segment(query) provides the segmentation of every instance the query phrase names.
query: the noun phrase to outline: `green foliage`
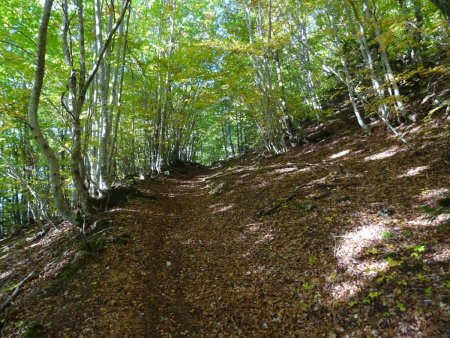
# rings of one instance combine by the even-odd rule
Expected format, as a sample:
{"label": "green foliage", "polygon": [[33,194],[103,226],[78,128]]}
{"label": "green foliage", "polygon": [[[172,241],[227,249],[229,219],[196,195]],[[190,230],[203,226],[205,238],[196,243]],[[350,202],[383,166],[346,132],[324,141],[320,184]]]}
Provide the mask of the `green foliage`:
{"label": "green foliage", "polygon": [[398,300],[396,300],[396,306],[401,312],[405,312],[407,310],[407,306]]}
{"label": "green foliage", "polygon": [[304,290],[308,291],[312,291],[314,287],[312,284],[308,283],[304,283],[302,286]]}
{"label": "green foliage", "polygon": [[372,247],[372,248],[368,250],[368,253],[372,255],[377,255],[378,253],[378,249],[376,247]]}
{"label": "green foliage", "polygon": [[403,230],[402,233],[403,236],[409,238],[410,236],[411,238],[413,234],[411,230],[407,229],[405,230]]}
{"label": "green foliage", "polygon": [[383,239],[389,239],[393,237],[394,236],[391,232],[387,231],[383,231],[381,235]]}
{"label": "green foliage", "polygon": [[45,329],[42,325],[38,324],[34,324],[30,326],[29,326],[22,335],[21,338],[37,338],[42,337]]}
{"label": "green foliage", "polygon": [[[270,16],[266,6],[259,11],[254,2],[188,0],[176,2],[176,6],[169,6],[163,2],[133,2],[124,63],[121,102],[109,106],[111,116],[107,124],[112,130],[107,141],[112,181],[129,175],[144,176],[152,175],[175,159],[194,161],[209,164],[225,158],[242,154],[250,148],[262,146],[270,151],[281,152],[287,150],[285,117],[290,117],[295,132],[299,132],[311,121],[329,124],[338,109],[334,103],[348,96],[347,88],[339,78],[344,76],[342,62],[345,56],[352,84],[366,102],[359,102],[367,115],[376,115],[379,104],[394,105],[393,97],[377,98],[372,88],[370,72],[361,55],[355,23],[356,17],[344,7],[346,2],[304,2],[273,0]],[[39,220],[54,216],[55,208],[49,186],[48,164],[31,138],[26,121],[27,104],[33,83],[37,36],[42,5],[40,1],[2,0],[0,6],[0,151],[6,162],[0,159],[0,209],[2,232],[9,233],[31,222],[34,216]],[[39,122],[60,164],[65,196],[75,208],[79,203],[70,168],[73,143],[73,118],[60,103],[68,98],[67,88],[71,71],[80,78],[80,30],[76,19],[70,21],[73,70],[64,59],[61,43],[63,17],[60,2],[55,2],[48,32],[45,81],[39,109]],[[420,47],[424,59],[440,52],[447,42],[442,30],[444,22],[438,10],[430,2],[423,3],[420,24],[409,7],[405,13],[395,1],[377,0],[377,17],[381,36],[373,36],[374,27],[360,6],[356,6],[368,33],[365,41],[372,46],[377,70],[382,79],[379,51],[387,50],[392,63],[402,60],[412,47]],[[84,183],[95,192],[102,160],[99,156],[103,123],[100,115],[101,107],[98,76],[89,91],[80,117]],[[84,1],[85,23],[86,67],[91,70],[97,56],[95,35],[94,4]],[[448,66],[439,64],[430,68],[406,65],[396,74],[398,82],[413,83],[412,79],[442,76],[448,72]],[[121,62],[115,59],[115,48],[126,42],[116,34],[104,62],[113,74],[120,69]],[[105,7],[100,16],[102,27],[106,29],[109,13]],[[407,22],[416,28],[422,39],[417,40],[406,27]],[[115,9],[121,8],[122,0],[113,0]],[[113,137],[116,116],[118,121],[117,138]],[[298,24],[304,24],[305,36],[301,36]],[[444,210],[429,211],[434,217]],[[324,219],[332,223],[334,215],[330,215]],[[338,29],[335,36],[333,19]],[[275,62],[275,51],[280,63]]]}

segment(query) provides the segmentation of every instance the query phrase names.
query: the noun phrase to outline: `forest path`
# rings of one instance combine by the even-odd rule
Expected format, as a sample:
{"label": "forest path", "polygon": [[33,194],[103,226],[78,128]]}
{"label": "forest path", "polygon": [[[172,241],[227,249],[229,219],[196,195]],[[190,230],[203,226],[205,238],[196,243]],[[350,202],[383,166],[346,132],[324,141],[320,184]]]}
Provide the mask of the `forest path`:
{"label": "forest path", "polygon": [[143,225],[143,231],[148,231],[152,234],[156,233],[159,239],[157,243],[153,243],[154,236],[142,236],[151,239],[146,245],[150,250],[150,254],[145,263],[146,269],[152,272],[148,275],[146,295],[147,306],[148,311],[145,318],[143,336],[185,336],[190,334],[195,322],[195,309],[185,300],[187,293],[192,291],[187,290],[191,276],[191,261],[203,260],[190,249],[189,245],[194,243],[195,239],[190,237],[190,230],[194,229],[201,223],[207,224],[214,221],[206,206],[205,180],[207,176],[202,175],[183,177],[162,178],[140,186],[140,190],[145,194],[153,194],[157,200],[149,205],[145,198],[138,198],[129,203],[129,207],[144,213],[148,217]]}
{"label": "forest path", "polygon": [[[197,238],[208,237],[207,233],[195,235],[199,228],[207,231],[208,223],[221,221],[215,219],[208,208],[207,193],[204,189],[208,171],[183,175],[163,176],[140,183],[137,187],[144,195],[140,197],[134,197],[125,205],[108,210],[103,216],[114,226],[95,231],[85,239],[94,245],[89,250],[95,250],[96,237],[109,243],[86,262],[76,275],[63,282],[57,281],[43,290],[27,304],[34,316],[39,315],[39,322],[45,323],[45,337],[179,337],[189,335],[201,318],[187,296],[200,292],[195,287],[210,287],[204,279],[192,284],[192,279],[197,277],[192,271],[194,264],[204,264],[205,254],[200,250],[192,250],[194,242],[201,245],[202,240]],[[17,312],[10,315],[23,319],[23,313]]]}
{"label": "forest path", "polygon": [[[445,128],[433,126],[421,132],[415,141],[419,151],[410,151],[399,146],[396,140],[379,135],[352,137],[347,133],[321,144],[311,144],[282,155],[267,157],[257,153],[230,160],[217,169],[175,168],[170,176],[162,176],[136,184],[143,196],[132,197],[129,202],[99,215],[111,223],[103,228],[96,228],[85,238],[70,226],[55,227],[44,237],[30,242],[22,237],[24,249],[3,253],[19,270],[18,277],[36,269],[41,275],[30,284],[7,311],[7,326],[1,331],[2,337],[20,337],[25,325],[37,323],[45,328],[45,337],[390,337],[445,337],[448,330],[450,300],[448,275],[449,259],[450,191],[448,187],[450,143]],[[65,279],[65,266],[70,266],[80,252],[88,252],[87,259]]]}

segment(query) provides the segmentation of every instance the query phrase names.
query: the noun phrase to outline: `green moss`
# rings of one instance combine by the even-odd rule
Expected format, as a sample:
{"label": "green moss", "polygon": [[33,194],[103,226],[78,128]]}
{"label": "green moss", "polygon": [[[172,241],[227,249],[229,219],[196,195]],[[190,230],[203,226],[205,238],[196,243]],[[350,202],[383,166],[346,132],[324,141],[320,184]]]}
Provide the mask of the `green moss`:
{"label": "green moss", "polygon": [[22,338],[36,338],[43,337],[43,334],[45,329],[42,325],[38,324],[33,324],[27,328],[21,337]]}
{"label": "green moss", "polygon": [[58,276],[60,280],[66,280],[70,279],[79,272],[79,271],[86,262],[90,255],[87,251],[81,250],[76,253],[75,254],[68,264],[64,267]]}
{"label": "green moss", "polygon": [[103,238],[99,238],[97,239],[87,240],[82,242],[80,246],[80,250],[90,253],[98,253],[102,252],[108,242],[107,239]]}

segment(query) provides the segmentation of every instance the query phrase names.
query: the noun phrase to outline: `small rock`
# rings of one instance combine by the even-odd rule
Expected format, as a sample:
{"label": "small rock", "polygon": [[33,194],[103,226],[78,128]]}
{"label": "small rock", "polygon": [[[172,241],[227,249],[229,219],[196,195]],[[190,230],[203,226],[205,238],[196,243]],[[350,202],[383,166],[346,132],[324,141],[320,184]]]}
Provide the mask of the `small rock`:
{"label": "small rock", "polygon": [[389,209],[382,209],[377,212],[378,215],[382,217],[390,217],[394,214],[393,210]]}
{"label": "small rock", "polygon": [[306,211],[311,211],[317,208],[317,206],[312,204],[306,204],[305,203],[304,208]]}
{"label": "small rock", "polygon": [[343,202],[349,201],[351,198],[348,196],[341,196],[337,198],[336,197],[336,202],[340,203]]}
{"label": "small rock", "polygon": [[225,280],[225,286],[230,287],[234,287],[234,282],[232,281],[227,280],[226,282]]}
{"label": "small rock", "polygon": [[335,338],[338,336],[333,332],[329,332],[327,337],[330,338]]}
{"label": "small rock", "polygon": [[340,326],[337,326],[335,327],[336,331],[341,333],[345,332],[345,329],[344,328]]}
{"label": "small rock", "polygon": [[173,264],[169,261],[167,261],[166,264],[167,267],[171,267],[172,265]]}

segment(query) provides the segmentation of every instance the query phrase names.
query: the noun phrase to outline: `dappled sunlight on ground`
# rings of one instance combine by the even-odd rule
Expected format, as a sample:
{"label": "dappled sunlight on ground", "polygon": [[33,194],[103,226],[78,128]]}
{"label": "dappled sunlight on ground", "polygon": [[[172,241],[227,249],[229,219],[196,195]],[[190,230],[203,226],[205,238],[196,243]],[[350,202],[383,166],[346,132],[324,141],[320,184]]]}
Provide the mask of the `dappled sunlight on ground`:
{"label": "dappled sunlight on ground", "polygon": [[438,200],[442,198],[449,192],[449,188],[436,188],[434,189],[427,189],[423,190],[419,196],[416,197],[420,200],[420,201],[430,203],[434,203]]}
{"label": "dappled sunlight on ground", "polygon": [[293,166],[291,167],[287,167],[279,169],[277,169],[273,172],[276,174],[290,173],[295,171],[299,168],[297,166]]}
{"label": "dappled sunlight on ground", "polygon": [[429,217],[425,215],[420,215],[416,217],[407,221],[407,225],[413,227],[418,228],[422,227],[431,226],[432,224]]}
{"label": "dappled sunlight on ground", "polygon": [[5,278],[12,274],[12,271],[4,271],[6,272],[1,272],[0,275],[0,281],[1,281]]}
{"label": "dappled sunlight on ground", "polygon": [[422,127],[420,126],[412,126],[408,128],[407,127],[405,134],[414,134],[422,130]]}
{"label": "dappled sunlight on ground", "polygon": [[357,259],[362,254],[364,250],[374,245],[382,239],[382,234],[386,231],[386,227],[382,225],[371,224],[369,225],[364,225],[346,233],[342,236],[336,237],[341,240],[337,241],[335,255],[338,261],[338,263],[343,265],[350,271],[356,268],[354,265]]}
{"label": "dappled sunlight on ground", "polygon": [[63,268],[67,266],[67,265],[71,259],[74,253],[74,250],[68,250],[62,254],[62,257],[58,260],[47,263],[43,269],[41,275],[41,277],[46,278],[55,277]]}
{"label": "dappled sunlight on ground", "polygon": [[348,149],[346,150],[344,150],[330,156],[329,158],[332,159],[336,159],[344,156],[349,154],[352,151]]}
{"label": "dappled sunlight on ground", "polygon": [[142,212],[140,210],[128,208],[112,208],[114,209],[107,210],[106,213],[110,213],[123,212],[138,213]]}
{"label": "dappled sunlight on ground", "polygon": [[349,280],[337,282],[333,280],[328,282],[332,285],[330,286],[328,291],[331,298],[334,302],[344,301],[349,299],[355,295],[360,292],[364,284],[363,282],[358,280],[356,281]]}
{"label": "dappled sunlight on ground", "polygon": [[438,224],[446,222],[450,220],[450,213],[442,213],[433,218],[432,223],[436,223]]}
{"label": "dappled sunlight on ground", "polygon": [[255,184],[255,186],[253,187],[260,189],[265,188],[269,186],[270,186],[270,185],[269,181],[265,181]]}
{"label": "dappled sunlight on ground", "polygon": [[213,212],[215,214],[225,212],[230,210],[234,208],[235,205],[234,204],[226,205],[221,204],[217,204],[209,207]]}
{"label": "dappled sunlight on ground", "polygon": [[[45,237],[34,243],[25,248],[27,249],[31,248],[42,247],[44,248],[52,243],[53,239],[55,239],[50,236],[45,236]],[[32,241],[30,240],[35,240],[34,238],[30,238],[26,240]]]}
{"label": "dappled sunlight on ground", "polygon": [[437,245],[435,249],[435,252],[431,255],[432,256],[424,261],[437,262],[449,263],[450,261],[450,249],[448,245],[441,244],[443,245]]}
{"label": "dappled sunlight on ground", "polygon": [[369,161],[380,160],[388,158],[393,156],[405,150],[399,147],[400,146],[395,146],[381,152],[364,158],[364,161]]}
{"label": "dappled sunlight on ground", "polygon": [[260,230],[260,228],[265,224],[263,223],[251,223],[244,226],[248,229],[245,231],[252,232],[256,232]]}
{"label": "dappled sunlight on ground", "polygon": [[274,240],[274,234],[273,236],[272,230],[267,230],[265,233],[261,234],[257,240],[256,239],[255,244],[261,244],[272,240],[273,238]]}
{"label": "dappled sunlight on ground", "polygon": [[383,233],[387,231],[386,226],[381,224],[370,224],[373,220],[364,221],[364,218],[361,223],[367,223],[345,233],[341,236],[335,236],[335,255],[338,265],[344,270],[343,280],[336,281],[336,277],[332,278],[328,277],[327,279],[330,295],[335,302],[339,301],[346,300],[358,293],[368,280],[375,278],[379,272],[388,270],[388,264],[384,261],[374,261],[360,258],[370,248],[378,244],[382,239]]}
{"label": "dappled sunlight on ground", "polygon": [[429,168],[428,164],[427,166],[421,166],[409,169],[404,173],[396,177],[401,178],[415,176],[420,174],[424,171],[429,169]]}
{"label": "dappled sunlight on ground", "polygon": [[[21,310],[14,312],[11,327],[24,318],[55,325],[53,337],[70,325],[74,337],[116,329],[115,336],[138,336],[142,332],[156,336],[237,336],[360,337],[366,336],[441,337],[447,326],[444,311],[448,306],[445,291],[450,253],[446,236],[448,229],[444,224],[450,217],[449,208],[436,215],[429,215],[423,208],[424,203],[435,203],[449,194],[445,157],[446,143],[415,153],[401,147],[397,140],[386,138],[384,133],[365,136],[357,133],[334,136],[328,140],[307,144],[286,154],[271,157],[258,155],[232,160],[214,169],[157,178],[137,184],[139,189],[155,199],[132,198],[129,203],[104,213],[111,221],[111,225],[100,238],[108,240],[121,231],[129,235],[108,243],[103,253],[93,253],[91,262],[69,283],[70,287],[52,290],[54,299],[43,297],[30,303],[28,293],[17,301]],[[70,261],[77,249],[69,243],[61,252],[52,253],[39,269],[42,276],[53,277]],[[44,246],[31,241],[20,246],[25,247],[35,243],[23,256],[14,258],[14,262],[24,262],[27,256],[38,260]],[[13,276],[8,265],[0,277],[16,284],[24,274],[25,267]]]}

